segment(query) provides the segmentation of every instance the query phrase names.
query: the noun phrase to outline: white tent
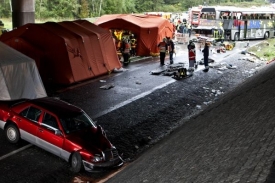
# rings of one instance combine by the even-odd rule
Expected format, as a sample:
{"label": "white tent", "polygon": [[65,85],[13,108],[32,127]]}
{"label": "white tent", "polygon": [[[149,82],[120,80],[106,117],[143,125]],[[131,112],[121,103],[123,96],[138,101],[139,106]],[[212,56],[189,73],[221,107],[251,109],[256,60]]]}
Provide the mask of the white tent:
{"label": "white tent", "polygon": [[13,100],[22,98],[26,98],[30,99],[37,98],[46,97],[47,95],[39,73],[36,64],[34,60],[26,56],[14,49],[8,46],[2,42],[0,42],[0,100]]}

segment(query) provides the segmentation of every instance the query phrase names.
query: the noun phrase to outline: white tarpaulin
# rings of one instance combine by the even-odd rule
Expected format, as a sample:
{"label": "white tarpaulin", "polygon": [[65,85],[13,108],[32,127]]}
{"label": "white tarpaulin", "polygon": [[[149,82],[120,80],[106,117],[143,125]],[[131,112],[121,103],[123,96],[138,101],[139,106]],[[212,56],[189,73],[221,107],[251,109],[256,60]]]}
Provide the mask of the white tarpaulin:
{"label": "white tarpaulin", "polygon": [[2,42],[0,42],[0,100],[12,100],[24,98],[32,99],[46,97],[47,95],[42,81],[36,65],[35,61],[14,49],[8,46]]}

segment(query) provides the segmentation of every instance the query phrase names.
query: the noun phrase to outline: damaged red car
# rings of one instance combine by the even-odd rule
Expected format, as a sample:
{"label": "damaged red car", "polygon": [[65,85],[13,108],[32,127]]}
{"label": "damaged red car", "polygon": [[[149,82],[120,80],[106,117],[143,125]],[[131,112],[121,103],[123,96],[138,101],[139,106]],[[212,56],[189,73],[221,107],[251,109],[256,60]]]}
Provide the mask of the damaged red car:
{"label": "damaged red car", "polygon": [[108,139],[102,127],[96,125],[90,117],[81,109],[57,98],[45,97],[46,98],[32,99],[22,99],[14,101],[0,101],[0,128],[3,129],[7,140],[11,143],[17,143],[20,139],[24,140],[56,155],[69,162],[71,166],[72,171],[78,172],[84,169],[87,171],[92,171],[97,168],[105,168],[118,167],[123,165],[123,161],[116,148]]}

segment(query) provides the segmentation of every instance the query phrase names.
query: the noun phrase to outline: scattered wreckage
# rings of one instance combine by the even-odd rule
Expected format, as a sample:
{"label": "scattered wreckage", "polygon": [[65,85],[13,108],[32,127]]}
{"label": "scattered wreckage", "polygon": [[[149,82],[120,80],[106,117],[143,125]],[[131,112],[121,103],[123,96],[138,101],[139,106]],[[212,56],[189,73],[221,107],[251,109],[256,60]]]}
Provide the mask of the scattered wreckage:
{"label": "scattered wreckage", "polygon": [[179,62],[174,64],[166,65],[159,67],[156,69],[151,71],[150,73],[153,75],[159,75],[161,74],[167,76],[171,76],[175,79],[179,79],[186,78],[192,76],[192,72],[190,72],[184,67],[185,63],[183,63]]}

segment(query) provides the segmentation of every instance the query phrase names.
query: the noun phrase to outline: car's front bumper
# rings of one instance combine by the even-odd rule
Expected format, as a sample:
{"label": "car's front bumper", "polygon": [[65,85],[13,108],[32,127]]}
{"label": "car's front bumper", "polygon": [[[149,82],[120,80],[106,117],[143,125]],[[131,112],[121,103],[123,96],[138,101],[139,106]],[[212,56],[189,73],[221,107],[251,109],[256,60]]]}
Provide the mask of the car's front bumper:
{"label": "car's front bumper", "polygon": [[83,165],[85,170],[89,172],[93,172],[91,171],[98,169],[113,168],[122,166],[124,162],[120,156],[115,159],[110,160],[105,162],[94,163],[88,162],[83,160]]}

